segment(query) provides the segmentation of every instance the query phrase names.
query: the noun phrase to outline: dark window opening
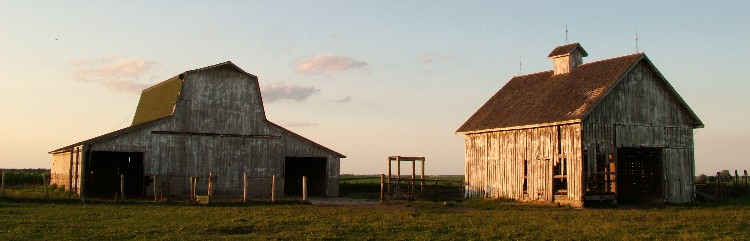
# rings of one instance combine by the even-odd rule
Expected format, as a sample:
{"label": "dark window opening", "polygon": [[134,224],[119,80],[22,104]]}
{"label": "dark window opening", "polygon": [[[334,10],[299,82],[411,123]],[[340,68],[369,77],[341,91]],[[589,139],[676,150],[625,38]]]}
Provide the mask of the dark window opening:
{"label": "dark window opening", "polygon": [[286,157],[285,162],[284,196],[302,196],[302,177],[307,175],[307,180],[308,196],[325,196],[327,187],[327,159],[324,157]]}
{"label": "dark window opening", "polygon": [[553,188],[555,195],[567,195],[567,168],[566,170],[567,158],[561,158],[559,163],[553,166]]}
{"label": "dark window opening", "polygon": [[528,179],[527,174],[528,176],[528,160],[524,160],[523,163],[523,185],[522,189],[524,194],[527,194],[528,192]]}
{"label": "dark window opening", "polygon": [[121,176],[124,181],[123,185],[126,198],[129,197],[140,197],[144,195],[143,157],[143,152],[123,152],[91,151],[89,165],[87,170],[86,191],[88,196],[107,198],[111,198],[121,193]]}

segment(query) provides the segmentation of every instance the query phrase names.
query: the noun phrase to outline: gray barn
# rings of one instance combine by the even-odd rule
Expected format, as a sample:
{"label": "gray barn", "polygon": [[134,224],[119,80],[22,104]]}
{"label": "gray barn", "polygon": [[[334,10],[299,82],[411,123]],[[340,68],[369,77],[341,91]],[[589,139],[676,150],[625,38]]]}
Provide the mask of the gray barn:
{"label": "gray barn", "polygon": [[216,195],[243,195],[243,176],[247,176],[249,197],[270,197],[272,177],[276,177],[276,194],[299,195],[301,191],[301,176],[308,176],[309,196],[337,196],[340,161],[345,156],[303,137],[267,120],[264,109],[257,77],[244,71],[229,61],[219,64],[185,72],[146,89],[142,93],[131,126],[52,151],[52,174],[51,183],[68,188],[83,195],[112,197],[120,188],[120,176],[124,175],[126,196],[148,196],[154,193],[184,196],[191,195],[191,179],[198,177],[196,189],[198,193],[208,193],[207,176],[212,175],[212,192]]}
{"label": "gray barn", "polygon": [[693,130],[704,125],[647,57],[640,53],[583,64],[582,59],[588,53],[577,43],[556,47],[548,56],[553,60],[553,70],[514,77],[469,118],[456,132],[465,135],[466,197],[509,198],[520,200],[563,203],[581,207],[585,200],[611,200],[619,202],[661,202],[684,203],[693,201],[695,176]]}

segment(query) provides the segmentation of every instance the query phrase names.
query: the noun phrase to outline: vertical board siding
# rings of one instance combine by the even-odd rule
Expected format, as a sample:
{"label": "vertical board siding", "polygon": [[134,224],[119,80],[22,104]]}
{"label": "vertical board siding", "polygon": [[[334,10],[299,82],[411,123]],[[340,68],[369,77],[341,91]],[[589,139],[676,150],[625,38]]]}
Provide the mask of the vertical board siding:
{"label": "vertical board siding", "polygon": [[[558,143],[558,126],[491,132],[465,135],[466,176],[467,182],[466,197],[510,198],[520,200],[553,202],[552,171],[553,165],[560,162],[560,156],[564,156],[567,160],[565,168],[568,172],[569,200],[582,200],[581,177],[574,177],[581,174],[581,163],[580,124],[574,124],[560,126],[560,143]],[[524,171],[524,164],[528,160],[527,195],[523,193]],[[564,154],[559,156],[558,149]]]}

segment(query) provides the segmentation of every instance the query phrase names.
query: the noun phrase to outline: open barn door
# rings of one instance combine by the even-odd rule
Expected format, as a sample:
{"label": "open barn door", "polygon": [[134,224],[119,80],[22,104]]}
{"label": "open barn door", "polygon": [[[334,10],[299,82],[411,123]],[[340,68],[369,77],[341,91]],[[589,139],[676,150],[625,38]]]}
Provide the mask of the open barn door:
{"label": "open barn door", "polygon": [[617,191],[617,198],[619,203],[658,203],[663,202],[663,162],[661,156],[662,149],[658,148],[619,148],[618,150]]}
{"label": "open barn door", "polygon": [[143,160],[143,152],[120,152],[98,151],[92,151],[88,165],[86,186],[87,194],[91,196],[109,198],[120,193],[121,181],[121,174],[124,181],[125,197],[138,197],[143,196],[144,191]]}
{"label": "open barn door", "polygon": [[326,166],[327,158],[323,157],[285,157],[285,165],[284,196],[302,196],[302,177],[307,175],[307,180],[308,196],[326,196],[327,169]]}

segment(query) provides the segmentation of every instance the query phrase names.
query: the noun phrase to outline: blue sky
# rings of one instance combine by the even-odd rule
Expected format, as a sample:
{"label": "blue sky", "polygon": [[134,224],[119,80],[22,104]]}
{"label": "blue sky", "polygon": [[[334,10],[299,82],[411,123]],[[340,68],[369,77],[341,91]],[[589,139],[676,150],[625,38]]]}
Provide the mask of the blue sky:
{"label": "blue sky", "polygon": [[392,155],[427,156],[426,171],[430,174],[463,174],[463,138],[453,132],[512,76],[548,70],[553,66],[546,56],[554,47],[565,43],[565,24],[570,42],[580,42],[589,53],[584,63],[635,53],[635,32],[639,37],[639,49],[647,55],[707,126],[695,132],[697,173],[714,173],[722,169],[750,169],[747,159],[750,154],[749,104],[750,48],[750,1],[653,1],[604,3],[592,1],[546,1],[529,3],[522,1],[233,1],[218,3],[172,1],[108,1],[92,2],[1,1],[0,10],[0,168],[50,167],[50,150],[128,126],[138,101],[140,89],[186,71],[230,60],[261,80],[268,119],[348,156],[341,161],[342,173],[386,173],[386,157]]}

